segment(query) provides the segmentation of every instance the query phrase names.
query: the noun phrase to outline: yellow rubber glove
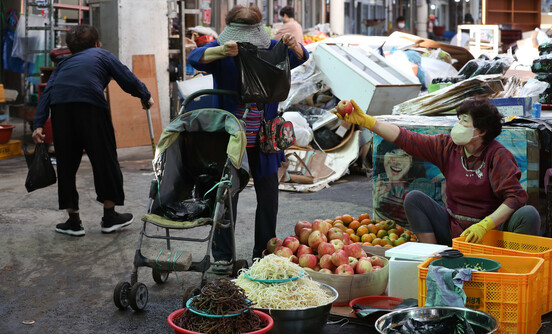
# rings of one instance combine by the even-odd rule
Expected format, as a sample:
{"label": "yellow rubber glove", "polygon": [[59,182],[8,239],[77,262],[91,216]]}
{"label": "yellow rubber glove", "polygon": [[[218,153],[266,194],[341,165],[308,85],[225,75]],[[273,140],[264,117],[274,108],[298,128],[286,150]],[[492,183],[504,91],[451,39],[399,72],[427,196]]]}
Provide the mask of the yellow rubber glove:
{"label": "yellow rubber glove", "polygon": [[343,116],[338,113],[336,109],[331,110],[337,117],[345,121],[365,127],[371,130],[376,122],[376,118],[372,116],[367,114],[358,106],[354,100],[349,100],[353,105],[353,109],[352,113]]}
{"label": "yellow rubber glove", "polygon": [[472,225],[465,230],[461,235],[466,237],[465,240],[466,242],[477,243],[482,240],[482,239],[487,232],[495,228],[495,225],[491,218],[486,217],[477,224]]}

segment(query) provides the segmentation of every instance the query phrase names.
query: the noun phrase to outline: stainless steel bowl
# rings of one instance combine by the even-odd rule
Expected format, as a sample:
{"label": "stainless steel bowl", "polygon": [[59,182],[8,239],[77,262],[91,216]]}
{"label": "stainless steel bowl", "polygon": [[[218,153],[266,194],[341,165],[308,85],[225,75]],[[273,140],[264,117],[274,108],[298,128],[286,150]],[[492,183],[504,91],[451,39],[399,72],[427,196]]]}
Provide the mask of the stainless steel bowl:
{"label": "stainless steel bowl", "polygon": [[470,324],[476,326],[479,330],[475,333],[493,333],[497,331],[499,327],[498,321],[492,315],[479,311],[457,307],[414,307],[392,312],[380,317],[376,322],[375,327],[379,333],[386,333],[386,330],[390,328],[392,324],[396,324],[410,318],[420,321],[425,321],[455,314],[465,318]]}
{"label": "stainless steel bowl", "polygon": [[332,295],[331,301],[325,305],[314,307],[294,309],[257,309],[267,313],[274,319],[274,327],[267,333],[272,334],[294,334],[315,333],[320,332],[326,323],[333,303],[338,297],[338,292],[332,287],[324,283],[316,282],[325,290]]}

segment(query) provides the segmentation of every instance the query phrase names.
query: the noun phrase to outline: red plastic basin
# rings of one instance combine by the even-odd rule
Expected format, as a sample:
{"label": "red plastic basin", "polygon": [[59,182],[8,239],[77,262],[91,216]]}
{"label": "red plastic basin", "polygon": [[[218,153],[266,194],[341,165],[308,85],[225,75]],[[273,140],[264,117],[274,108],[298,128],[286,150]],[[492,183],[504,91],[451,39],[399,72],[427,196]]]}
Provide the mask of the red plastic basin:
{"label": "red plastic basin", "polygon": [[351,300],[349,303],[349,307],[353,308],[353,305],[357,304],[381,308],[390,308],[388,309],[394,308],[400,304],[404,300],[401,298],[386,296],[367,296]]}
{"label": "red plastic basin", "polygon": [[16,126],[10,125],[0,125],[0,144],[5,144],[9,142],[12,134],[13,128]]}
{"label": "red plastic basin", "polygon": [[[184,329],[178,326],[174,323],[174,319],[179,317],[186,309],[185,308],[174,311],[168,317],[168,322],[169,326],[173,328],[176,334],[203,334],[200,333]],[[266,325],[265,327],[259,330],[251,332],[245,333],[243,334],[260,334],[267,333],[273,327],[274,323],[273,319],[267,314],[263,312],[256,310],[251,310],[258,314],[261,319]]]}

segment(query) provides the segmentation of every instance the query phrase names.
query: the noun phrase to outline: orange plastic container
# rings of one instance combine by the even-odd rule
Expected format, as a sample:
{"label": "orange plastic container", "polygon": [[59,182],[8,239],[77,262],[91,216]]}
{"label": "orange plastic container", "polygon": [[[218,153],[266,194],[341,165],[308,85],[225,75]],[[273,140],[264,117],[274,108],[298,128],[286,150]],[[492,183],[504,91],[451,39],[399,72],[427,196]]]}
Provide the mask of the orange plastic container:
{"label": "orange plastic container", "polygon": [[[541,303],[544,295],[539,290],[542,283],[542,273],[544,260],[536,257],[518,257],[498,255],[470,254],[472,255],[491,259],[502,263],[499,272],[472,272],[472,280],[464,282],[463,289],[467,297],[465,307],[489,313],[499,321],[500,325],[498,333],[525,334],[535,334],[541,326]],[[424,306],[427,295],[426,281],[430,263],[439,258],[429,258],[418,266],[418,306]]]}
{"label": "orange plastic container", "polygon": [[527,257],[538,257],[544,259],[543,278],[543,285],[542,290],[544,295],[542,309],[542,314],[552,311],[552,239],[548,238],[501,231],[492,230],[486,233],[480,244],[469,243],[465,242],[465,237],[461,237],[453,239],[453,248],[460,250],[463,254],[471,254],[473,253],[518,256]]}

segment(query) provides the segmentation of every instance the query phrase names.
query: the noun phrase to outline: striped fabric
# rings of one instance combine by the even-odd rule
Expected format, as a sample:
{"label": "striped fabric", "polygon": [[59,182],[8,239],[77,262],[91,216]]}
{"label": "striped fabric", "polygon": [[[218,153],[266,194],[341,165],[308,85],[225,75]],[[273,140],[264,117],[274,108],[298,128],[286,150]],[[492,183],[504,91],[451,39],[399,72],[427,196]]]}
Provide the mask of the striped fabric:
{"label": "striped fabric", "polygon": [[[259,139],[258,138],[258,134],[261,123],[262,115],[261,111],[258,110],[256,104],[251,104],[251,108],[248,112],[245,120],[246,128],[247,147],[257,147]],[[245,104],[238,104],[235,115],[238,119],[242,119],[243,115],[245,111]]]}

